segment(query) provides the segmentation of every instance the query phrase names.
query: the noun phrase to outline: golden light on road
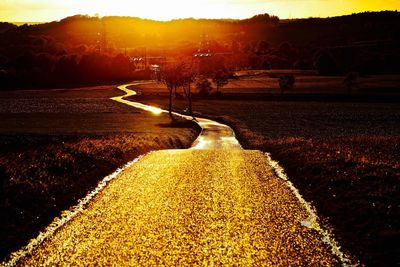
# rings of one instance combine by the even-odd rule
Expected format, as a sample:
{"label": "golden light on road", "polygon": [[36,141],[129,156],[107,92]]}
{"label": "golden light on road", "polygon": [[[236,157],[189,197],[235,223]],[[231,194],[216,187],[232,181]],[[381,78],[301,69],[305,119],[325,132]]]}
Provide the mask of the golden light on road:
{"label": "golden light on road", "polygon": [[400,9],[400,1],[396,0],[376,1],[354,0],[332,0],[328,1],[324,0],[310,0],[306,1],[292,0],[283,1],[269,0],[172,0],[168,1],[162,0],[149,0],[143,1],[121,0],[61,0],[57,1],[49,0],[2,0],[0,3],[0,21],[45,21],[58,20],[70,15],[81,14],[108,16],[133,16],[158,20],[168,20],[176,18],[185,18],[189,17],[200,18],[245,18],[250,17],[256,14],[267,13],[278,16],[281,18],[318,17],[333,16],[365,11],[393,10]]}
{"label": "golden light on road", "polygon": [[256,151],[213,149],[193,150],[161,150],[148,155],[126,169],[96,197],[86,209],[54,234],[16,266],[57,266],[61,265],[94,266],[157,266],[161,265],[174,266],[213,265],[230,266],[236,264],[240,266],[251,266],[262,263],[268,266],[302,266],[311,263],[323,266],[342,266],[314,229],[305,228],[300,222],[308,219],[309,215],[300,202],[295,198],[284,180],[275,178],[275,174],[266,160],[263,153]]}
{"label": "golden light on road", "polygon": [[206,137],[205,139],[204,136],[200,136],[196,141],[197,141],[197,144],[191,148],[196,149],[204,149],[210,141],[207,141]]}
{"label": "golden light on road", "polygon": [[163,112],[162,109],[156,107],[148,106],[148,107],[144,109],[148,111],[149,111],[156,115],[158,115],[162,113]]}
{"label": "golden light on road", "polygon": [[130,106],[144,110],[151,112],[155,115],[158,115],[164,112],[163,110],[157,107],[146,105],[136,102],[130,101],[125,99],[123,99],[128,97],[137,95],[138,94],[134,91],[127,88],[129,86],[133,84],[130,84],[126,85],[122,85],[118,87],[118,88],[126,93],[126,95],[110,98],[113,100]]}
{"label": "golden light on road", "polygon": [[[196,118],[196,122],[202,129],[200,136],[196,139],[192,145],[192,149],[232,149],[230,150],[243,149],[235,137],[233,130],[228,126],[215,121],[203,118]],[[149,83],[150,82],[136,82],[138,83],[127,84],[116,87],[126,93],[125,95],[111,98],[111,99],[120,103],[124,104],[140,109],[151,112],[156,115],[163,113],[168,113],[168,111],[153,106],[147,105],[127,99],[129,97],[137,95],[136,91],[127,88],[137,85]],[[191,121],[194,117],[173,112],[174,115],[178,117],[184,118]]]}

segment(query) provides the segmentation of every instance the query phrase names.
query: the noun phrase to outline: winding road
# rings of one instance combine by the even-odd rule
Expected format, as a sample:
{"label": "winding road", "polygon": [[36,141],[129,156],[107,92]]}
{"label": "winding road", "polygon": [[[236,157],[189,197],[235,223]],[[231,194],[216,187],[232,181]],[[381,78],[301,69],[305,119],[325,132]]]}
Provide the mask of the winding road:
{"label": "winding road", "polygon": [[[159,265],[176,266],[220,265],[269,266],[329,266],[346,265],[348,261],[338,248],[335,242],[317,223],[315,213],[286,179],[271,159],[260,151],[243,150],[230,127],[211,120],[196,118],[203,131],[190,150],[168,150],[153,152],[143,157],[134,164],[130,164],[121,172],[74,216],[22,257],[11,263],[21,266],[134,266],[138,265],[149,266]],[[118,87],[125,92],[125,96],[111,98],[115,101],[158,114],[167,111],[124,99],[136,93],[125,86]]]}
{"label": "winding road", "polygon": [[[192,149],[242,149],[238,141],[235,137],[233,130],[228,126],[217,122],[212,120],[201,118],[196,118],[196,123],[202,128],[202,132],[192,145]],[[134,86],[140,84],[144,84],[144,82],[139,82],[141,83],[122,85],[117,88],[127,93],[125,95],[111,98],[112,100],[137,108],[141,109],[146,110],[155,114],[168,113],[168,111],[140,103],[127,100],[125,98],[137,95],[135,91],[128,89],[129,86]],[[184,115],[174,112],[173,113],[174,115],[190,120],[194,119],[190,116]]]}

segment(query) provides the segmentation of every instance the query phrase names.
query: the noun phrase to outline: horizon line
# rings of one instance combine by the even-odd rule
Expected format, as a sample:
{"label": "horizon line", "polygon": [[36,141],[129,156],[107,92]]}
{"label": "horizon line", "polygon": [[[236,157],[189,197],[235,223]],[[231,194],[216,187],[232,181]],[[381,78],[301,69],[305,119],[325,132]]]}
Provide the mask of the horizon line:
{"label": "horizon line", "polygon": [[27,23],[41,24],[55,22],[59,22],[67,18],[77,16],[87,16],[91,18],[98,17],[100,18],[115,17],[136,18],[144,20],[149,20],[159,22],[170,22],[178,20],[185,20],[189,19],[200,20],[234,20],[239,21],[253,18],[254,16],[266,14],[277,17],[281,20],[295,20],[304,19],[319,18],[323,19],[330,18],[346,16],[357,14],[368,13],[393,12],[399,12],[397,9],[395,10],[368,11],[368,10],[364,11],[348,13],[344,14],[340,14],[332,16],[311,16],[307,17],[285,18],[280,18],[279,16],[267,13],[258,13],[250,17],[236,18],[222,17],[218,18],[194,17],[181,17],[173,18],[166,20],[155,19],[143,17],[133,16],[113,15],[99,16],[96,14],[91,15],[89,14],[80,14],[78,13],[74,15],[68,16],[62,18],[57,20],[41,21],[6,21],[0,20],[0,22],[15,23],[20,23],[29,24]]}

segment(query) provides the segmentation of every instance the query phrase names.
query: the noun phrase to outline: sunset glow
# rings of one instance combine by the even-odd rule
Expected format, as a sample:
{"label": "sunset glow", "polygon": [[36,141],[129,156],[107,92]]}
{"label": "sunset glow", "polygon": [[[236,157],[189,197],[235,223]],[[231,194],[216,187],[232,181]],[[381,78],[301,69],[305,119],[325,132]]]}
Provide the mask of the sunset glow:
{"label": "sunset glow", "polygon": [[2,0],[0,3],[0,21],[47,21],[58,20],[71,15],[80,14],[84,14],[93,15],[98,14],[102,16],[114,15],[119,16],[131,16],[161,20],[168,20],[176,18],[185,18],[189,17],[200,18],[245,18],[250,17],[256,14],[267,13],[284,18],[321,17],[333,16],[365,11],[394,10],[400,9],[400,1],[396,0],[378,1],[350,0],[307,0],[303,1],[295,0],[282,1],[274,0],[198,0],[194,1],[182,0],[150,0],[142,1],[120,0],[62,0],[58,1],[48,0]]}

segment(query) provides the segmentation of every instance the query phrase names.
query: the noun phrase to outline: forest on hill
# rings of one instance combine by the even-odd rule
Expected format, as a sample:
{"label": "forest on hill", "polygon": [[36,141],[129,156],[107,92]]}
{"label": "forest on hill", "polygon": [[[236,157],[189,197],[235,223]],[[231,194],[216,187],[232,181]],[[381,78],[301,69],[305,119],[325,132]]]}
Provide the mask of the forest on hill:
{"label": "forest on hill", "polygon": [[264,14],[241,20],[195,19],[183,19],[164,22],[130,17],[94,17],[78,15],[53,22],[35,25],[24,25],[18,26],[8,23],[0,23],[0,88],[15,88],[53,86],[72,84],[110,82],[133,78],[145,74],[142,58],[161,58],[165,60],[192,59],[194,54],[205,52],[214,55],[209,60],[215,68],[242,69],[315,69],[322,75],[343,75],[352,71],[368,74],[400,73],[400,45],[400,13],[396,11],[369,12],[337,17],[282,20],[275,16]]}

